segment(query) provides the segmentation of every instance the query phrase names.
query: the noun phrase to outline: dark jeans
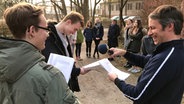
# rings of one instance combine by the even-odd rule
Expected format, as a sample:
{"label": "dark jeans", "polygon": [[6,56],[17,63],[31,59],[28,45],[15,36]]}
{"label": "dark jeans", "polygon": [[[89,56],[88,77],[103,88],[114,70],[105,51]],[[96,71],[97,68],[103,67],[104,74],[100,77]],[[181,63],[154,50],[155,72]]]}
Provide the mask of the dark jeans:
{"label": "dark jeans", "polygon": [[98,57],[99,57],[98,46],[100,42],[100,40],[96,40],[94,41],[95,43],[95,47],[93,56],[95,56],[96,52]]}
{"label": "dark jeans", "polygon": [[76,57],[80,57],[81,49],[82,43],[76,43],[76,47],[75,54],[76,52]]}
{"label": "dark jeans", "polygon": [[86,41],[86,53],[87,55],[91,55],[91,47],[92,41]]}

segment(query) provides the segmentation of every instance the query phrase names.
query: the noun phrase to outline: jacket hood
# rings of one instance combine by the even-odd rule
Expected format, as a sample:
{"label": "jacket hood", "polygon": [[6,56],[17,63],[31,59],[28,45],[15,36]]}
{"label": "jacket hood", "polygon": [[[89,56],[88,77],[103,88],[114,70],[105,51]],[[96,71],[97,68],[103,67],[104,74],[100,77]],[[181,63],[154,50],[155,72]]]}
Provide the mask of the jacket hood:
{"label": "jacket hood", "polygon": [[22,40],[18,40],[8,39],[0,38],[0,81],[6,81],[10,83],[12,83],[19,79],[22,75],[26,72],[34,65],[38,62],[45,59],[44,58],[40,53],[39,50],[38,50],[31,44],[27,42]]}

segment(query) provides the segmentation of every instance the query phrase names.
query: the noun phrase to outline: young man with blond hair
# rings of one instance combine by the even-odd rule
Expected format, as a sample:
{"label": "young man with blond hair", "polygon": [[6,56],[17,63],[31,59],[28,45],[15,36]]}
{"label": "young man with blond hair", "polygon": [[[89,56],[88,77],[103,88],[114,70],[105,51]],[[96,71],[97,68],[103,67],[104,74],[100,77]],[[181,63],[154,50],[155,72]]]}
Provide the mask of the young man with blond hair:
{"label": "young man with blond hair", "polygon": [[[83,25],[83,17],[80,13],[76,12],[70,12],[69,14],[64,17],[62,21],[57,24],[49,23],[48,26],[49,27],[51,31],[48,38],[47,38],[46,42],[46,46],[44,50],[43,49],[42,54],[46,57],[46,61],[48,60],[50,53],[53,53],[70,57],[73,57],[73,55],[70,44],[69,40],[68,35],[75,34],[77,30],[79,30]],[[70,89],[73,91],[80,91],[79,83],[78,82],[78,78],[79,74],[84,74],[88,72],[90,70],[86,70],[83,68],[77,68],[74,64],[71,75],[71,77],[68,84],[69,84]]]}

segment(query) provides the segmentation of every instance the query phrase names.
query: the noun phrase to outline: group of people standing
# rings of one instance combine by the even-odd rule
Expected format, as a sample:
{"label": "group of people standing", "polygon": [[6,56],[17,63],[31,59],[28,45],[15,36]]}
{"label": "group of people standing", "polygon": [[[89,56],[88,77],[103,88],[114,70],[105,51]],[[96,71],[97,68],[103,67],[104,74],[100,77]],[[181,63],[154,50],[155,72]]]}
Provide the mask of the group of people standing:
{"label": "group of people standing", "polygon": [[[84,39],[85,37],[86,51],[86,57],[90,58],[92,54],[91,53],[92,43],[94,40],[95,45],[93,54],[93,58],[99,58],[99,54],[98,47],[100,43],[100,42],[103,38],[104,34],[104,28],[99,18],[97,18],[96,17],[94,26],[92,25],[92,21],[87,21],[86,26],[83,31]],[[109,27],[107,36],[108,40],[107,43],[108,41],[107,45],[108,43],[109,48],[114,47],[118,47],[118,37],[120,34],[120,28],[117,23],[117,20],[112,20],[112,21]],[[112,59],[108,58],[110,59],[108,60],[114,60]],[[78,33],[77,34],[78,36]],[[77,50],[77,47],[76,48]],[[77,51],[76,52],[77,54]]]}
{"label": "group of people standing", "polygon": [[[139,19],[127,19],[126,22],[124,37],[124,49],[125,49],[130,52],[136,54],[141,54],[145,55],[150,54],[155,50],[156,46],[153,42],[152,38],[151,37],[147,35],[147,29],[143,28],[142,25],[141,20]],[[141,71],[141,68],[134,65],[134,63],[132,63],[128,61],[127,62],[124,66],[126,68],[130,68],[127,70],[133,73],[137,73]]]}
{"label": "group of people standing", "polygon": [[[124,35],[124,49],[125,49],[130,52],[137,54],[143,54],[145,55],[150,54],[155,50],[156,46],[153,42],[152,38],[147,35],[147,31],[146,29],[142,27],[142,24],[140,19],[127,19],[126,21],[126,25],[124,29],[125,30]],[[96,58],[96,54],[99,59],[98,46],[103,37],[104,31],[102,24],[99,19],[100,18],[96,18],[95,21],[95,25],[93,26],[91,21],[87,21],[86,26],[83,31],[84,39],[85,37],[86,49],[86,57],[90,58],[91,56],[91,50],[92,46],[91,46],[94,39],[95,46],[94,49],[93,58]],[[116,47],[118,47],[118,38],[120,35],[120,28],[117,23],[117,20],[112,20],[110,25],[109,26],[107,34],[107,44],[109,48]],[[127,63],[123,66],[126,68],[130,68],[127,70],[133,73],[137,73],[141,71],[141,68],[134,65],[130,62],[128,60]],[[81,60],[80,56],[81,50],[81,43],[76,43],[76,52],[75,50],[77,60]],[[78,38],[76,39],[78,40],[83,39],[81,29],[78,31],[77,32],[77,36],[78,37],[79,34],[81,38],[79,39]],[[107,58],[111,61],[114,59],[112,58]]]}
{"label": "group of people standing", "polygon": [[[127,22],[127,26],[125,28],[125,42],[124,47],[127,51],[137,54],[139,54],[141,49],[142,39],[144,35],[142,29],[143,31],[142,23],[141,25],[141,20],[137,20],[139,19],[135,20],[129,19],[125,22]],[[140,69],[137,67],[133,65],[128,61],[124,66],[124,67],[129,68],[131,68],[127,70],[134,73],[139,72],[140,72]]]}
{"label": "group of people standing", "polygon": [[[85,38],[86,50],[86,57],[88,58],[92,57],[90,56],[93,55],[93,58],[97,58],[95,57],[99,58],[98,45],[99,45],[101,40],[103,39],[104,33],[104,28],[99,18],[96,18],[95,21],[94,27],[91,20],[87,21],[86,26],[85,25],[84,29],[82,33],[82,27],[81,29],[77,31],[75,35],[76,35],[76,43],[73,44],[76,44],[76,50],[75,52],[76,56],[76,60],[81,60],[80,56],[82,43]],[[92,54],[92,44],[93,40],[95,44],[94,51]]]}

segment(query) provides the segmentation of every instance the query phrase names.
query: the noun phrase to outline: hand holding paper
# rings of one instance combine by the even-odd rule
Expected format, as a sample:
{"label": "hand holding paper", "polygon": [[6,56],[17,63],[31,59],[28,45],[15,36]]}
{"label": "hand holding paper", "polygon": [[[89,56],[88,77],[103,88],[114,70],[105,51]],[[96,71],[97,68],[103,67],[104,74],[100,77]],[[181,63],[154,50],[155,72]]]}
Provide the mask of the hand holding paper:
{"label": "hand holding paper", "polygon": [[108,73],[108,76],[110,80],[114,82],[114,80],[118,77],[117,74],[113,73],[115,72],[112,72]]}
{"label": "hand holding paper", "polygon": [[124,80],[127,78],[129,78],[127,77],[131,74],[126,73],[122,71],[121,71],[113,66],[108,59],[103,59],[98,62],[106,69],[104,70],[106,70],[110,73],[115,73],[118,77],[119,79]]}
{"label": "hand holding paper", "polygon": [[72,70],[74,62],[74,59],[72,58],[61,55],[56,54],[52,53],[51,53],[48,60],[48,64],[50,64],[57,68],[62,72],[65,77],[67,83],[68,83]]}
{"label": "hand holding paper", "polygon": [[99,61],[95,61],[97,62],[94,62],[90,64],[83,66],[84,68],[89,69],[100,65]]}
{"label": "hand holding paper", "polygon": [[81,69],[80,67],[80,74],[84,75],[85,74],[89,72],[90,71],[92,70],[90,68],[86,68],[82,67]]}
{"label": "hand holding paper", "polygon": [[82,67],[89,69],[87,68],[92,69],[92,68],[100,65],[109,73],[113,73],[117,74],[118,78],[122,80],[124,80],[131,74],[126,73],[122,71],[121,71],[113,66],[107,58],[103,59],[102,59],[98,61],[92,63]]}

